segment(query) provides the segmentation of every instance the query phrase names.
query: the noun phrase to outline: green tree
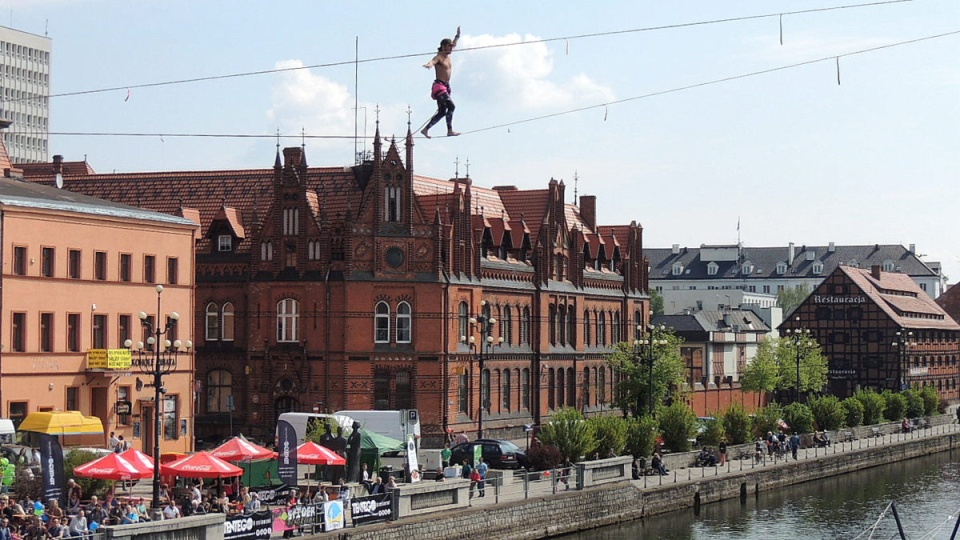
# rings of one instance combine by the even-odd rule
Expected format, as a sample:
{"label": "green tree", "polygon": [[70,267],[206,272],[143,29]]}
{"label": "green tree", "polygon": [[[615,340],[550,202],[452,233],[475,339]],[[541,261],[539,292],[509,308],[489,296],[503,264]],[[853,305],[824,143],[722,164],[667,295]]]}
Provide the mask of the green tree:
{"label": "green tree", "polygon": [[591,430],[593,431],[596,444],[593,451],[600,454],[601,457],[607,457],[611,452],[617,455],[622,455],[627,444],[628,433],[629,427],[627,419],[617,416],[608,416],[595,416],[587,419],[587,423],[591,425]]}
{"label": "green tree", "polygon": [[809,296],[812,291],[811,287],[805,283],[792,288],[785,287],[777,292],[777,298],[778,306],[781,307],[785,319]]}
{"label": "green tree", "polygon": [[819,393],[827,385],[828,360],[822,353],[820,345],[806,333],[797,338],[793,336],[777,339],[776,354],[780,369],[780,374],[781,389],[797,389],[797,364],[799,360],[799,373],[800,377],[799,386],[800,393]]}
{"label": "green tree", "polygon": [[883,398],[885,403],[884,410],[884,418],[887,420],[892,422],[901,420],[904,416],[907,406],[907,400],[902,394],[886,390],[881,395]]}
{"label": "green tree", "polygon": [[765,437],[768,432],[776,433],[779,429],[779,425],[778,421],[783,418],[783,414],[781,406],[776,403],[772,403],[756,411],[754,418],[753,429],[755,437]]}
{"label": "green tree", "polygon": [[783,408],[783,418],[789,427],[790,431],[801,433],[809,433],[813,431],[814,417],[813,413],[807,405],[799,402],[794,402]]}
{"label": "green tree", "polygon": [[732,403],[723,415],[722,420],[725,434],[729,443],[736,444],[742,444],[748,442],[750,438],[751,419],[741,404],[737,403]]}
{"label": "green tree", "polygon": [[691,441],[696,435],[698,418],[695,413],[683,399],[676,399],[670,406],[661,406],[658,411],[659,426],[666,446],[675,452],[682,452],[689,451],[691,447]]}
{"label": "green tree", "polygon": [[855,396],[852,396],[845,399],[841,402],[844,409],[845,416],[844,421],[845,425],[849,427],[856,427],[862,424],[864,416],[864,407],[862,402]]}
{"label": "green tree", "polygon": [[[622,374],[614,395],[613,404],[628,414],[636,417],[648,414],[650,379],[650,356],[646,345],[636,351],[628,343],[618,343],[608,359],[608,363]],[[685,380],[685,365],[679,351],[682,340],[669,329],[658,329],[646,336],[654,335],[654,341],[664,341],[665,343],[652,345],[653,369],[653,403],[655,407],[667,398],[671,389],[680,387]]]}
{"label": "green tree", "polygon": [[773,391],[779,386],[781,379],[779,366],[776,351],[776,340],[761,340],[754,358],[745,366],[743,375],[740,379],[741,386],[744,391],[758,392],[758,407],[762,405],[763,393],[768,393]]}
{"label": "green tree", "polygon": [[92,495],[103,497],[112,487],[112,481],[76,476],[74,474],[74,468],[94,460],[98,458],[98,455],[87,450],[73,450],[66,455],[64,459],[64,470],[66,478],[74,478],[81,487],[86,498]]}
{"label": "green tree", "polygon": [[933,386],[925,386],[920,389],[920,394],[924,402],[924,415],[931,416],[937,413],[940,405],[940,398],[936,390]]}
{"label": "green tree", "polygon": [[555,412],[547,423],[543,424],[539,436],[542,444],[556,446],[563,458],[577,461],[595,447],[596,443],[591,425],[585,421],[581,413],[574,408],[564,408]]}
{"label": "green tree", "polygon": [[654,316],[659,316],[664,314],[664,301],[662,295],[656,290],[654,289],[649,292],[650,296],[650,309],[653,313]]}
{"label": "green tree", "polygon": [[835,396],[830,395],[811,399],[808,404],[813,415],[815,422],[819,430],[835,430],[840,428],[844,424],[846,417],[846,412],[839,398]]}
{"label": "green tree", "polygon": [[627,443],[626,448],[629,453],[635,457],[648,456],[652,456],[656,438],[658,431],[658,424],[656,420],[648,415],[640,418],[627,418]]}
{"label": "green tree", "polygon": [[885,401],[883,397],[871,389],[862,389],[853,396],[863,404],[863,425],[871,425],[879,423],[883,416],[885,405]]}
{"label": "green tree", "polygon": [[913,418],[923,416],[925,409],[923,396],[916,390],[911,388],[901,393],[907,401],[906,412],[906,416]]}
{"label": "green tree", "polygon": [[725,433],[722,418],[713,417],[703,421],[704,425],[704,429],[702,433],[699,433],[700,444],[703,445],[715,446],[719,444],[720,440],[725,437]]}

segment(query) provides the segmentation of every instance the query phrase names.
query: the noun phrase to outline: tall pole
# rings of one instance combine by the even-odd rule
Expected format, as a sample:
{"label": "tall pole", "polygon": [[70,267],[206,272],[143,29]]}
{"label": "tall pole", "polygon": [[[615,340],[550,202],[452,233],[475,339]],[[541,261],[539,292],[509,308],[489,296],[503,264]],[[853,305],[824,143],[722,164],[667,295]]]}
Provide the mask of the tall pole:
{"label": "tall pole", "polygon": [[[485,403],[484,380],[484,347],[493,347],[494,341],[493,334],[493,327],[496,323],[496,319],[486,312],[487,301],[481,301],[481,312],[476,316],[469,319],[470,323],[473,327],[470,332],[478,331],[480,335],[480,343],[476,343],[475,337],[471,334],[468,340],[471,347],[476,347],[480,377],[480,388],[477,437],[479,439],[483,438],[483,411],[487,404]],[[500,336],[497,345],[502,344],[504,340],[502,336]],[[491,382],[488,378],[487,383],[487,390],[489,393],[489,386]]]}
{"label": "tall pole", "polygon": [[648,399],[649,413],[652,418],[654,411],[653,388],[654,353],[653,349],[654,337],[653,330],[651,330],[651,338],[650,343],[648,346],[648,355],[649,367],[648,378],[649,382],[648,389]]}
{"label": "tall pole", "polygon": [[796,400],[799,404],[800,400],[800,370],[801,354],[800,350],[801,342],[801,336],[797,335],[795,340],[796,346],[796,364],[797,372],[796,370],[797,381],[796,385],[797,395]]}

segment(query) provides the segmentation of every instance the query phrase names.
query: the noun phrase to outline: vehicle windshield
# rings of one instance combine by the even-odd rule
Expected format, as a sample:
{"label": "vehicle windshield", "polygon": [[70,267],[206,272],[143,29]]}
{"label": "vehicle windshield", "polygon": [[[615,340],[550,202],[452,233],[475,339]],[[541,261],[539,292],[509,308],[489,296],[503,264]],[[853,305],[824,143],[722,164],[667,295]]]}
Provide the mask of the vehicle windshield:
{"label": "vehicle windshield", "polygon": [[500,443],[503,450],[510,452],[516,452],[521,451],[519,447],[513,443],[509,441],[501,441]]}

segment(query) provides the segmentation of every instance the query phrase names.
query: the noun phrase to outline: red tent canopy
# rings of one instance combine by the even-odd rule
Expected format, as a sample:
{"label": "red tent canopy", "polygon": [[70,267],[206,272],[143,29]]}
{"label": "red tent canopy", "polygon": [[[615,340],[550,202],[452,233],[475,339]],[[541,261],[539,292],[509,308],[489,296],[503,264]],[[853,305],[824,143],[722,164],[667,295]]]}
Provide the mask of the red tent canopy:
{"label": "red tent canopy", "polygon": [[141,471],[131,463],[117,453],[110,453],[110,454],[74,468],[74,473],[80,476],[100,479],[113,480],[125,480],[145,478],[152,474],[152,470],[147,472]]}
{"label": "red tent canopy", "polygon": [[272,458],[273,451],[259,446],[240,437],[234,437],[220,446],[210,452],[210,454],[220,459],[227,461],[249,461]]}
{"label": "red tent canopy", "polygon": [[131,448],[119,454],[120,456],[132,464],[135,468],[148,475],[152,475],[154,468],[154,462],[153,458],[137,449]]}
{"label": "red tent canopy", "polygon": [[202,451],[170,463],[161,465],[161,472],[165,475],[175,475],[190,478],[215,478],[239,476],[243,474],[243,470],[206,452]]}
{"label": "red tent canopy", "polygon": [[297,462],[300,464],[323,465],[346,465],[346,459],[329,449],[311,441],[300,445],[297,449]]}

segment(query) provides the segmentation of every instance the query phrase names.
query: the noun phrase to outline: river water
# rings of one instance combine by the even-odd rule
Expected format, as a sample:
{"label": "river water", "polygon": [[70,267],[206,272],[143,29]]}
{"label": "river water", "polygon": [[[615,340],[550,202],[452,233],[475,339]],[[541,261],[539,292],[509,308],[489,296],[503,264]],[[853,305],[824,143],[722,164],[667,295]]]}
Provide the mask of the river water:
{"label": "river water", "polygon": [[952,451],[788,487],[778,492],[762,492],[742,503],[737,499],[702,506],[699,515],[691,509],[562,537],[566,540],[596,540],[644,538],[670,540],[733,538],[741,540],[797,539],[885,539],[898,538],[896,523],[888,505],[894,500],[907,538],[949,539],[960,507],[960,451]]}

